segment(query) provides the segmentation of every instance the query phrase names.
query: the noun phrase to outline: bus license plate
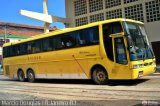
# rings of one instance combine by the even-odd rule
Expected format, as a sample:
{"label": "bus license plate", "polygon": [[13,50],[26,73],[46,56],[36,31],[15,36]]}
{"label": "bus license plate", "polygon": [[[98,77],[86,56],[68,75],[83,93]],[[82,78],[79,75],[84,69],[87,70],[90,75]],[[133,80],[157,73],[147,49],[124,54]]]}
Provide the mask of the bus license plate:
{"label": "bus license plate", "polygon": [[138,77],[142,77],[143,75],[143,71],[140,71]]}

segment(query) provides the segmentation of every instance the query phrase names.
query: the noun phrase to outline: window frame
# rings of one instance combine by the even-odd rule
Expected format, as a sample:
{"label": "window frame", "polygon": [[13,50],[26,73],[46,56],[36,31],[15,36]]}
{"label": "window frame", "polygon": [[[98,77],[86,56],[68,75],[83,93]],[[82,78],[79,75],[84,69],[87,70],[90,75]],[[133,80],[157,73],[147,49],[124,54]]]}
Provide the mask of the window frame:
{"label": "window frame", "polygon": [[[119,24],[121,27],[122,32],[124,32],[124,28],[122,22],[123,21],[116,21],[114,22],[106,23],[102,24],[102,28],[103,36],[102,34],[103,38],[103,42],[106,55],[109,60],[114,62],[115,60],[114,59],[114,55],[113,42],[111,37],[109,36],[112,34],[117,34],[112,32],[115,32],[113,31],[113,27],[114,27],[116,26],[112,24],[115,23],[119,23]],[[110,28],[110,29],[107,33],[107,30],[105,33],[104,28],[107,24],[108,28]],[[106,44],[107,41],[107,46]],[[117,33],[119,33],[118,31]],[[109,51],[110,49],[110,53]],[[106,35],[108,36],[105,36]]]}
{"label": "window frame", "polygon": [[[45,37],[43,38],[30,41],[17,44],[9,46],[3,47],[3,49],[6,49],[8,51],[7,54],[8,55],[4,55],[5,54],[6,54],[4,50],[4,54],[2,55],[6,58],[7,57],[11,57],[25,55],[35,54],[39,53],[43,53],[47,52],[63,50],[77,48],[91,46],[98,45],[100,44],[99,31],[99,25],[95,25],[97,26],[94,26],[86,28],[73,31],[72,31],[65,33],[60,34],[51,36],[49,37]],[[57,44],[57,39],[61,39],[59,40],[62,41],[62,37],[66,37],[67,39],[67,35],[69,36],[73,36],[74,40],[75,40],[75,44],[73,46],[69,47],[61,47],[59,48]],[[83,32],[81,31],[89,32],[86,30],[90,30],[93,34],[89,36],[88,41],[90,40],[90,42],[89,43],[84,45],[80,45],[79,40],[78,42],[79,38],[78,40],[79,33]],[[20,49],[20,52],[19,54],[10,53],[11,49],[14,49],[14,47],[20,47],[21,45],[26,46],[25,51],[26,52],[22,52],[21,50],[23,49]],[[44,47],[44,40],[47,39],[51,41],[52,50],[51,48],[51,50],[47,50],[45,51],[43,47]],[[40,42],[40,51],[35,51],[35,52],[33,51],[34,47],[36,47],[35,43]],[[98,42],[93,43],[90,37],[93,37],[94,40],[94,36],[98,38],[95,38],[97,41]],[[86,35],[84,34],[84,36],[86,40],[88,36],[86,33]],[[95,34],[95,29],[96,29],[97,32]],[[92,28],[96,28],[94,29],[92,29]],[[54,45],[55,44],[57,45]]]}

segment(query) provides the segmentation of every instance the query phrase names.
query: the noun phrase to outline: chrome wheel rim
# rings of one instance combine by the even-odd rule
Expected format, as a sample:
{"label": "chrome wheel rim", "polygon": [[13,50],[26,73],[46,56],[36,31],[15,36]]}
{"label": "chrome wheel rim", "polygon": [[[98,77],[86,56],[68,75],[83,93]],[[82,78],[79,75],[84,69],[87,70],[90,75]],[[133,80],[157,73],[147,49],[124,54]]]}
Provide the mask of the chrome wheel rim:
{"label": "chrome wheel rim", "polygon": [[100,81],[104,81],[106,78],[106,76],[104,72],[100,71],[98,72],[97,73],[97,79]]}
{"label": "chrome wheel rim", "polygon": [[32,73],[29,73],[28,76],[29,80],[32,80],[34,77]]}

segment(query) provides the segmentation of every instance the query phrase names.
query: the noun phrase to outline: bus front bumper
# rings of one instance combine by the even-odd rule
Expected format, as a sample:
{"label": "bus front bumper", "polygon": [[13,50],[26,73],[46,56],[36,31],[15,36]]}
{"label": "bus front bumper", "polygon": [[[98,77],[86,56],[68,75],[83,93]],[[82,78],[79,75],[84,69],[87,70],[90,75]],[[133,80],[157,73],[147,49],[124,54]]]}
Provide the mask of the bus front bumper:
{"label": "bus front bumper", "polygon": [[142,68],[134,69],[132,71],[132,79],[135,79],[145,76],[152,74],[156,71],[156,65],[152,66],[147,66]]}

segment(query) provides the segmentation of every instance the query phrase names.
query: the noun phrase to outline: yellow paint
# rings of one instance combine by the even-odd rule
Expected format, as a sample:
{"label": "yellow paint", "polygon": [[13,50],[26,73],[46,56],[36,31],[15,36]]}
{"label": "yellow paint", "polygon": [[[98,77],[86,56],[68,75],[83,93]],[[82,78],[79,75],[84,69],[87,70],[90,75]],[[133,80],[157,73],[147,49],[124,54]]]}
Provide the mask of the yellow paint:
{"label": "yellow paint", "polygon": [[[108,23],[120,21],[118,22],[127,21],[143,24],[143,23],[137,21],[124,19],[111,19],[113,20],[109,20],[93,23],[86,25],[74,28],[64,29],[53,32],[38,35],[34,37],[22,40],[17,42],[11,43],[7,43],[2,47],[4,47],[25,42],[29,41],[43,38],[73,31],[83,29],[94,26],[99,26],[99,35],[100,43],[99,45],[89,46],[84,47],[67,49],[42,53],[33,54],[14,57],[8,58],[3,59],[4,71],[5,75],[11,77],[15,77],[13,76],[17,75],[17,71],[18,69],[22,69],[26,75],[27,70],[30,68],[34,70],[35,74],[46,74],[46,76],[52,74],[57,74],[62,75],[62,80],[63,78],[63,74],[73,74],[77,73],[77,75],[84,74],[85,74],[88,79],[92,78],[91,77],[90,71],[93,66],[98,64],[104,67],[108,73],[109,79],[136,79],[138,78],[138,74],[141,70],[142,71],[144,72],[144,76],[153,73],[155,70],[156,65],[149,65],[142,68],[134,69],[132,67],[133,65],[140,64],[144,64],[146,63],[156,61],[153,59],[151,59],[143,61],[137,61],[131,62],[130,59],[128,51],[126,51],[127,54],[128,64],[124,65],[118,64],[113,61],[109,60],[105,53],[103,41],[102,25]],[[123,32],[122,36],[124,39],[125,46],[127,47],[127,42]],[[9,75],[7,75],[6,68],[6,66],[9,66]]]}

